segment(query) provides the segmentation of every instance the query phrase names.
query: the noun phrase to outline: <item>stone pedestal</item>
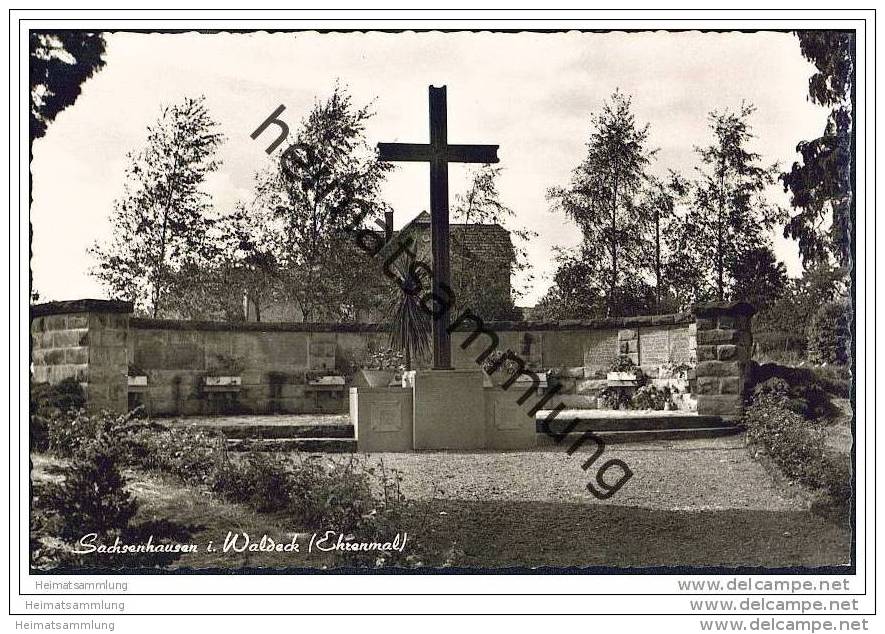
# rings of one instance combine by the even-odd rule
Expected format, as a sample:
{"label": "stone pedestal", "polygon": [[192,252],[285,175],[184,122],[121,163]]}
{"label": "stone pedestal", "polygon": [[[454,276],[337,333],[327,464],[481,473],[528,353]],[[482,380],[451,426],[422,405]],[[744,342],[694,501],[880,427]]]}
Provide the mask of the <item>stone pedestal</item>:
{"label": "stone pedestal", "polygon": [[527,412],[538,399],[534,398],[521,406],[517,401],[525,390],[515,385],[509,390],[494,386],[484,388],[484,393],[486,405],[485,418],[486,448],[506,450],[531,448],[537,446],[538,440],[535,418]]}
{"label": "stone pedestal", "polygon": [[411,451],[413,447],[413,416],[412,390],[408,388],[383,386],[385,387],[350,387],[350,416],[355,430],[358,452],[396,452]]}
{"label": "stone pedestal", "polygon": [[421,370],[416,372],[414,386],[413,409],[414,449],[482,449],[485,445],[485,402],[482,371],[477,369]]}
{"label": "stone pedestal", "polygon": [[753,306],[744,302],[711,302],[697,305],[694,309],[696,320],[697,362],[696,368],[697,388],[697,409],[699,415],[717,415],[728,420],[738,420],[743,413],[748,366],[752,347],[752,336],[749,323],[755,311]]}
{"label": "stone pedestal", "polygon": [[129,320],[133,307],[131,303],[125,302],[88,299],[35,305],[31,310],[31,332],[33,375],[34,381],[55,384],[66,378],[75,378],[84,390],[88,409],[92,411],[107,410],[124,413],[128,407],[127,355]]}

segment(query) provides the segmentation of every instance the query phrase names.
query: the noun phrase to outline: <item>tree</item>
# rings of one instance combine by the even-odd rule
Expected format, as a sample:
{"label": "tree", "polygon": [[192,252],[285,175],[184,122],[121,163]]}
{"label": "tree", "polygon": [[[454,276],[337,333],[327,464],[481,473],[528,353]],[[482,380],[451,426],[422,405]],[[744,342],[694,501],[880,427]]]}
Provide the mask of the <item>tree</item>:
{"label": "tree", "polygon": [[803,262],[807,265],[833,258],[841,265],[850,267],[853,254],[853,226],[855,215],[854,179],[855,117],[855,33],[847,31],[797,31],[802,55],[815,64],[818,71],[809,78],[809,98],[816,104],[832,108],[822,136],[814,140],[800,142],[796,148],[803,160],[794,163],[790,171],[780,175],[785,191],[791,192],[791,203],[796,212],[785,225],[784,236],[797,240]]}
{"label": "tree", "polygon": [[765,199],[765,189],[774,183],[778,165],[761,166],[761,156],[746,149],[754,137],[748,120],[756,108],[745,103],[736,113],[728,110],[711,112],[709,117],[714,139],[710,145],[696,148],[702,165],[697,168],[698,176],[692,187],[691,208],[678,229],[683,245],[694,247],[690,251],[696,258],[695,263],[685,262],[680,266],[690,266],[696,271],[706,271],[712,262],[713,279],[712,284],[717,299],[722,300],[729,296],[734,283],[734,265],[745,253],[769,242],[767,234],[784,216],[785,212]]}
{"label": "tree", "polygon": [[225,273],[231,287],[240,292],[240,300],[243,292],[254,309],[256,321],[261,321],[261,311],[264,304],[281,298],[280,283],[280,267],[279,258],[274,249],[274,244],[262,226],[256,222],[256,216],[251,213],[241,204],[234,211],[219,222],[222,248],[219,253],[221,263],[217,268]]}
{"label": "tree", "polygon": [[305,321],[317,318],[349,321],[355,319],[358,309],[372,305],[372,284],[366,284],[364,253],[355,245],[348,227],[357,226],[370,209],[374,212],[387,208],[380,198],[380,186],[392,165],[380,161],[364,137],[365,124],[373,115],[368,107],[354,108],[350,95],[337,85],[327,100],[316,103],[297,131],[294,143],[280,154],[272,168],[259,174],[255,206],[262,210],[261,226],[269,232],[264,243],[270,245],[279,267],[282,293],[299,306]]}
{"label": "tree", "polygon": [[555,256],[557,264],[552,285],[538,304],[540,317],[553,320],[570,319],[584,319],[604,315],[606,308],[606,291],[601,285],[605,279],[605,271],[599,269],[599,265],[579,248],[575,250],[558,250]]}
{"label": "tree", "polygon": [[208,216],[209,196],[203,189],[206,177],[218,168],[216,152],[223,139],[202,98],[186,98],[181,104],[163,107],[156,123],[148,127],[145,147],[129,154],[123,196],[116,201],[111,220],[115,232],[109,244],[94,246],[91,251],[99,262],[94,273],[114,296],[130,299],[142,310],[148,310],[155,318],[161,314],[168,296],[170,278],[183,268],[204,266],[212,221]]}
{"label": "tree", "polygon": [[665,273],[665,268],[670,255],[667,238],[673,225],[677,220],[676,210],[678,202],[686,196],[689,186],[683,177],[671,170],[666,180],[648,176],[638,208],[643,227],[650,235],[650,239],[646,243],[649,253],[646,257],[655,279],[655,312],[662,313],[665,307],[665,298],[672,292]]}
{"label": "tree", "polygon": [[647,148],[648,125],[639,127],[631,110],[631,99],[617,90],[603,106],[602,111],[591,117],[591,133],[585,159],[573,172],[568,188],[553,188],[548,191],[548,199],[553,203],[553,209],[564,213],[578,224],[583,236],[583,254],[597,262],[602,262],[607,273],[607,310],[610,315],[617,311],[618,284],[621,274],[641,268],[641,251],[642,237],[635,229],[637,214],[635,198],[646,179],[646,169],[656,151]]}
{"label": "tree", "polygon": [[812,263],[803,273],[801,277],[788,280],[786,287],[777,299],[758,313],[753,322],[754,332],[774,332],[789,333],[796,341],[804,338],[809,319],[820,307],[845,297],[847,291],[845,287],[846,270],[840,267],[835,267],[827,263]]}
{"label": "tree", "polygon": [[[513,210],[500,202],[497,184],[502,168],[486,164],[473,169],[470,174],[469,184],[465,192],[456,196],[453,207],[453,219],[464,225],[451,231],[451,248],[453,268],[453,286],[457,303],[485,319],[517,319],[513,295],[520,295],[520,290],[511,291],[511,280],[514,274],[527,273],[530,269],[524,244],[538,234],[525,229],[509,227],[516,215]],[[486,244],[482,235],[476,236],[476,225],[497,225],[509,231],[511,241],[506,247],[498,244]]]}
{"label": "tree", "polygon": [[[44,135],[50,122],[64,109],[74,103],[81,91],[81,85],[104,65],[103,54],[106,46],[102,34],[77,31],[53,31],[39,32],[31,31],[29,37],[29,95],[30,99],[29,118],[29,161],[33,160],[33,142]],[[29,294],[31,301],[39,301],[39,294],[34,288],[32,271],[29,264]],[[29,221],[29,258],[32,257],[33,229]],[[29,173],[29,203],[33,178]]]}
{"label": "tree", "polygon": [[730,263],[730,274],[734,282],[732,289],[732,299],[746,301],[753,304],[759,311],[763,311],[785,294],[788,284],[786,268],[782,262],[778,261],[772,249],[765,244],[739,252]]}
{"label": "tree", "polygon": [[80,94],[82,84],[104,65],[105,42],[102,34],[77,31],[31,31],[29,36],[30,120],[30,137],[32,142],[45,134],[48,125],[63,110],[74,103]]}

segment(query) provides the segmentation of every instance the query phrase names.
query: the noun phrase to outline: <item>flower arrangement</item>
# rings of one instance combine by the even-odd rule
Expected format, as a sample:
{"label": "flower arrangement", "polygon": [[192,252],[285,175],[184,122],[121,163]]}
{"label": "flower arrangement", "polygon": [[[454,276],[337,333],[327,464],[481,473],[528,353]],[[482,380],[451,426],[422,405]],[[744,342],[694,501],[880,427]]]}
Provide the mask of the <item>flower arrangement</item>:
{"label": "flower arrangement", "polygon": [[670,409],[674,407],[673,398],[673,393],[669,387],[659,388],[653,385],[645,385],[638,388],[630,400],[630,405],[631,409],[644,410],[659,410]]}
{"label": "flower arrangement", "polygon": [[[487,375],[492,376],[496,375],[504,380],[513,376],[519,369],[519,365],[515,359],[519,358],[512,350],[508,349],[506,351],[496,350],[489,354],[484,360],[482,364],[482,369]],[[503,369],[503,374],[497,374],[497,371]]]}

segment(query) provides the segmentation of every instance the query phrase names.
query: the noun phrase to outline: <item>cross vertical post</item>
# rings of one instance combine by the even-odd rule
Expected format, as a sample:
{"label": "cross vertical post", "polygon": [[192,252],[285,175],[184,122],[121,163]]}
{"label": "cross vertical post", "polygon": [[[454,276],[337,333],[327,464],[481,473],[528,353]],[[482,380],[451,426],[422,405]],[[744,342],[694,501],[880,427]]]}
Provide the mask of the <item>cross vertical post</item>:
{"label": "cross vertical post", "polygon": [[450,323],[449,309],[456,300],[451,289],[450,271],[448,185],[448,162],[489,164],[498,162],[497,145],[449,145],[447,138],[447,108],[446,87],[429,86],[429,99],[430,144],[400,143],[378,143],[379,159],[386,161],[405,161],[430,162],[430,195],[432,262],[432,292],[435,299],[445,301],[442,313],[434,317],[432,324],[433,369],[452,369],[450,336],[448,330]]}
{"label": "cross vertical post", "polygon": [[[449,233],[448,178],[448,163],[446,154],[447,140],[447,102],[445,85],[439,88],[429,86],[429,107],[431,158],[430,165],[430,207],[431,215],[432,285],[433,295],[437,298],[451,298],[451,285]],[[448,330],[450,322],[449,310],[445,309],[432,323],[433,369],[451,369],[451,342]]]}

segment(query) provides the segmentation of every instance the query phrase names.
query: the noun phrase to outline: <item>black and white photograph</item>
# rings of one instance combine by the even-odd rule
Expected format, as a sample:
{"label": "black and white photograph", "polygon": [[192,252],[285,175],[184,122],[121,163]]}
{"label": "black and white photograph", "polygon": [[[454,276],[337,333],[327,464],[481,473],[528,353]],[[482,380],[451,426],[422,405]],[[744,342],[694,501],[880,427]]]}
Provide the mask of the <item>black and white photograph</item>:
{"label": "black and white photograph", "polygon": [[857,343],[859,240],[868,210],[858,206],[858,91],[865,88],[856,28],[790,26],[773,28],[646,26],[559,28],[394,28],[244,24],[143,28],[135,21],[111,29],[84,20],[67,28],[29,26],[26,190],[29,255],[25,365],[29,403],[26,457],[28,532],[22,546],[30,579],[60,575],[363,575],[422,575],[533,575],[802,574],[855,574],[857,492],[866,464],[858,451]]}

